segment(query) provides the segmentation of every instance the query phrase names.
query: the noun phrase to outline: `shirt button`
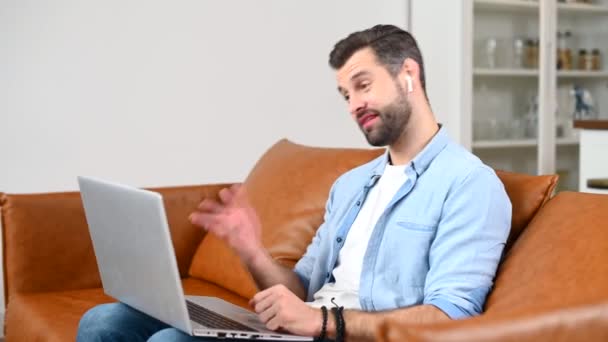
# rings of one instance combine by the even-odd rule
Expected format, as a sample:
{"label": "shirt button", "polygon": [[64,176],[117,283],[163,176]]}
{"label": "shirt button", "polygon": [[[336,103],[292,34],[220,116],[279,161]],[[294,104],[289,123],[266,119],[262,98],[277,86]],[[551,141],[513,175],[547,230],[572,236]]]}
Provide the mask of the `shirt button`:
{"label": "shirt button", "polygon": [[329,278],[330,277],[330,273],[329,272],[326,274],[326,278]]}
{"label": "shirt button", "polygon": [[361,204],[361,201],[357,201],[356,204],[358,206],[362,205]]}
{"label": "shirt button", "polygon": [[342,238],[340,237],[339,237],[336,239],[337,243],[341,243],[342,242]]}

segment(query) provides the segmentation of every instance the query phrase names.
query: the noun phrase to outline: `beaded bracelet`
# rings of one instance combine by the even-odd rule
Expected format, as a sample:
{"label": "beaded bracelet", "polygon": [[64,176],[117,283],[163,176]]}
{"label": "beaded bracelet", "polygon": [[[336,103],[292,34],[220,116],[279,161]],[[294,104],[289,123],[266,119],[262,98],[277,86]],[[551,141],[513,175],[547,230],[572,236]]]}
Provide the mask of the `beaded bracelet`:
{"label": "beaded bracelet", "polygon": [[331,309],[332,313],[334,314],[336,323],[336,337],[335,342],[344,342],[345,328],[345,323],[343,315],[343,311],[344,307],[339,305],[335,302],[335,298],[331,298],[331,302],[335,307]]}
{"label": "beaded bracelet", "polygon": [[316,337],[314,341],[316,341],[320,342],[324,341],[326,336],[326,332],[328,317],[328,312],[326,307],[324,306],[321,307],[322,315],[322,319],[323,319],[321,331],[320,335],[317,337]]}
{"label": "beaded bracelet", "polygon": [[344,340],[344,334],[345,328],[344,321],[342,313],[343,309],[343,307],[335,307],[331,309],[331,310],[334,315],[335,319],[336,329],[336,335],[335,342],[343,342]]}

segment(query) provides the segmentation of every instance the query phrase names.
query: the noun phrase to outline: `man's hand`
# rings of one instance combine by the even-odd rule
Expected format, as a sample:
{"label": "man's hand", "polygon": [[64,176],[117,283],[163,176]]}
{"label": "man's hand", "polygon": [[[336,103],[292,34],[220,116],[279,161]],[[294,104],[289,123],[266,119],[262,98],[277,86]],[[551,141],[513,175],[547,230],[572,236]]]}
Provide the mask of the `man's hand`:
{"label": "man's hand", "polygon": [[261,226],[260,221],[255,211],[248,201],[244,188],[239,185],[234,185],[230,188],[222,189],[219,193],[220,203],[214,200],[208,199],[203,200],[200,204],[197,211],[191,214],[189,218],[192,223],[201,227],[214,234],[227,243],[246,262],[253,260],[254,258],[264,252],[261,240]]}
{"label": "man's hand", "polygon": [[276,285],[256,294],[249,302],[259,316],[260,320],[265,324],[268,329],[275,330],[282,329],[294,334],[306,336],[319,336],[322,324],[322,317],[321,310],[310,307],[283,285]]}

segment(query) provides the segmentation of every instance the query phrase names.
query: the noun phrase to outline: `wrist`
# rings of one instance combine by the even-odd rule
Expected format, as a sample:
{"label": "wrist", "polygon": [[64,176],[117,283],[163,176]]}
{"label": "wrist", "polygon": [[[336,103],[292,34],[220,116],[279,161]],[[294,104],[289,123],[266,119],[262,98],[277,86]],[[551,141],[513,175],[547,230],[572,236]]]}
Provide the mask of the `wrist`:
{"label": "wrist", "polygon": [[262,247],[260,247],[247,254],[241,255],[241,259],[249,269],[265,269],[270,261],[272,263],[272,258],[268,252]]}

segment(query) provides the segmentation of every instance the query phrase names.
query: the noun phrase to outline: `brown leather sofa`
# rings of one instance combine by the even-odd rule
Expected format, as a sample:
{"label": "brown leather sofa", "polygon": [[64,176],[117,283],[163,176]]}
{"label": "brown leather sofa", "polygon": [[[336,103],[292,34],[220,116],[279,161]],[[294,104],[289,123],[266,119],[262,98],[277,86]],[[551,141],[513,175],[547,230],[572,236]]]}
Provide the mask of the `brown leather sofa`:
{"label": "brown leather sofa", "polygon": [[[608,339],[608,196],[573,193],[562,193],[549,200],[557,180],[557,176],[532,176],[498,172],[513,203],[513,222],[508,251],[497,276],[496,285],[488,300],[485,313],[476,318],[439,324],[415,325],[404,322],[385,322],[378,332],[378,339],[385,341],[469,341],[476,340],[503,341],[576,339],[593,340]],[[44,194],[0,194],[1,214],[3,229],[6,311],[5,329],[7,341],[74,341],[79,319],[86,310],[98,304],[114,301],[103,293],[79,193],[48,193]],[[290,266],[302,255],[321,221],[330,186],[340,174],[379,155],[381,150],[334,149],[306,147],[283,140],[276,144],[261,158],[245,181],[251,201],[263,223],[263,242],[276,260]],[[213,235],[206,235],[188,222],[188,216],[203,198],[216,196],[219,190],[228,184],[219,184],[156,189],[163,195],[183,286],[187,294],[218,296],[244,307],[256,290],[254,283],[232,251]]]}

